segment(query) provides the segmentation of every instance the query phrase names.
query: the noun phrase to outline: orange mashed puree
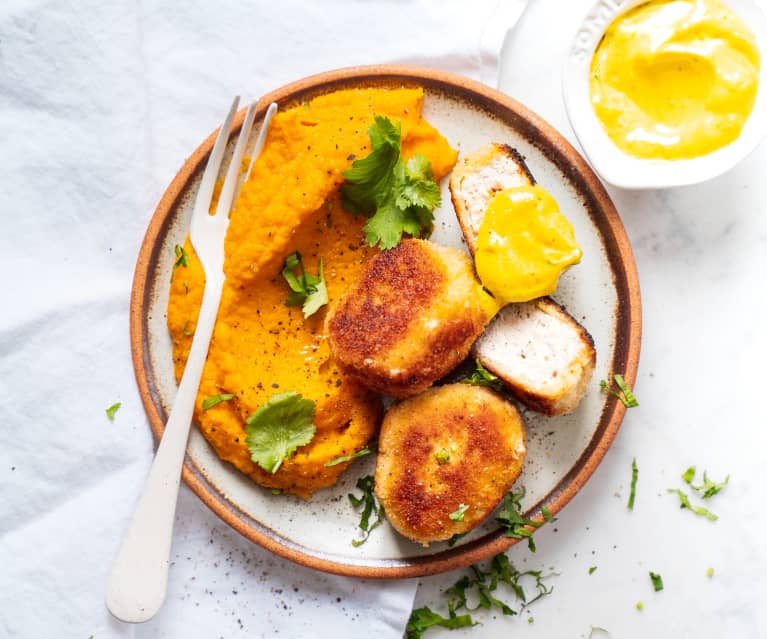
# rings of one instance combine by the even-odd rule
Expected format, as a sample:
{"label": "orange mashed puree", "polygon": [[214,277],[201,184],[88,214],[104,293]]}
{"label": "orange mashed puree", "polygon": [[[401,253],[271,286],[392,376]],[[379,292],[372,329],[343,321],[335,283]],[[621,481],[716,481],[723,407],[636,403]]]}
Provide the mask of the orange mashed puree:
{"label": "orange mashed puree", "polygon": [[[451,170],[457,155],[445,139],[421,117],[423,89],[346,89],[324,95],[278,114],[271,122],[267,142],[233,209],[225,245],[225,281],[221,303],[196,403],[195,418],[201,431],[218,455],[261,485],[307,497],[319,489],[333,484],[350,461],[326,468],[325,462],[359,451],[376,434],[382,413],[381,398],[346,377],[331,360],[323,323],[327,306],[305,321],[301,308],[284,306],[289,289],[280,272],[288,255],[300,251],[306,271],[317,274],[322,257],[330,304],[358,274],[367,258],[378,250],[364,244],[364,217],[355,218],[341,208],[339,188],[344,181],[342,171],[370,152],[367,130],[377,114],[401,121],[404,159],[418,152],[429,157],[437,181]],[[301,447],[272,475],[252,461],[246,443],[245,420],[270,396],[292,390],[315,402],[315,436],[309,444]],[[180,379],[190,347],[204,287],[204,273],[188,239],[185,244],[190,264],[173,269],[167,322],[172,338],[176,377]],[[235,397],[203,412],[200,406],[204,398],[231,392]]]}

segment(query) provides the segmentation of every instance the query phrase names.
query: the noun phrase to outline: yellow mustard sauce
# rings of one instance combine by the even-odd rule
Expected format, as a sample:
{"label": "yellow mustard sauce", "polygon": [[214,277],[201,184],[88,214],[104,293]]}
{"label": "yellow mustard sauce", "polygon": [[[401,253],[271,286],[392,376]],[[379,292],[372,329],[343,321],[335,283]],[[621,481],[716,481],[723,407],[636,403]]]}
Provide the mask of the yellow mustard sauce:
{"label": "yellow mustard sauce", "polygon": [[488,206],[478,233],[475,254],[475,264],[480,281],[502,304],[527,301],[555,292],[561,272],[580,261],[583,252],[575,239],[573,227],[562,213],[553,197],[539,185],[510,188],[497,193]]}
{"label": "yellow mustard sauce", "polygon": [[639,158],[677,160],[702,156],[727,145],[739,136],[756,100],[760,62],[760,55],[754,35],[743,21],[718,0],[653,0],[636,7],[616,19],[607,30],[593,57],[590,72],[590,92],[593,108],[610,139],[625,153]]}

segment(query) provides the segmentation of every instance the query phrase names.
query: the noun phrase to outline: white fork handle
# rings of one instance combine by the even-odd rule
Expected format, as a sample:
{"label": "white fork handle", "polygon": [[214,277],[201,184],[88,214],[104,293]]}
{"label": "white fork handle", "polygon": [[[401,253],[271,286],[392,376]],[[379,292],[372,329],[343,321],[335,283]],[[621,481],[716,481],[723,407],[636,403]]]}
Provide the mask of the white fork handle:
{"label": "white fork handle", "polygon": [[150,619],[163,604],[167,588],[170,550],[180,478],[195,401],[220,301],[224,278],[223,273],[215,277],[206,276],[206,283],[194,338],[185,369],[167,424],[127,534],[120,549],[108,582],[106,600],[107,607],[114,616],[123,621],[137,623]]}

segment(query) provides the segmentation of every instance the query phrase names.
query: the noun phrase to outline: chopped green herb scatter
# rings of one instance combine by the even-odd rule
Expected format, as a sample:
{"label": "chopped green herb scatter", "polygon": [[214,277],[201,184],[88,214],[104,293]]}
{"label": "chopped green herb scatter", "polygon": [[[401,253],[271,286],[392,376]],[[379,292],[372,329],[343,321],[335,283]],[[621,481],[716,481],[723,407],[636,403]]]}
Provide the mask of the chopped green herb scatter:
{"label": "chopped green herb scatter", "polygon": [[324,275],[324,267],[323,260],[319,259],[319,275],[314,275],[305,271],[300,253],[296,251],[285,259],[284,267],[281,273],[291,289],[291,293],[286,297],[285,305],[290,307],[295,306],[301,306],[305,319],[311,316],[328,303],[329,300]]}
{"label": "chopped green herb scatter", "polygon": [[435,453],[435,457],[438,463],[441,465],[449,462],[451,457],[450,452],[447,448],[443,448]]}
{"label": "chopped green herb scatter", "polygon": [[614,374],[613,377],[614,383],[618,388],[618,390],[613,389],[605,380],[600,380],[600,386],[603,391],[608,392],[615,397],[628,408],[639,406],[639,403],[632,391],[628,387],[621,374]]}
{"label": "chopped green herb scatter", "polygon": [[236,396],[233,394],[219,394],[214,396],[208,397],[203,400],[201,406],[203,410],[207,410],[223,402],[228,401],[234,398]]}
{"label": "chopped green herb scatter", "polygon": [[696,466],[691,466],[682,474],[682,478],[685,483],[690,484],[693,480],[696,473]]}
{"label": "chopped green herb scatter", "polygon": [[632,471],[630,489],[630,493],[628,501],[627,506],[629,510],[633,510],[634,505],[635,501],[636,491],[636,487],[638,476],[638,469],[635,457],[632,461]]}
{"label": "chopped green herb scatter", "polygon": [[469,508],[468,504],[460,504],[457,509],[453,512],[449,514],[449,518],[453,521],[460,522],[464,522],[464,515]]}
{"label": "chopped green herb scatter", "polygon": [[525,490],[523,487],[519,493],[509,492],[504,497],[496,519],[506,531],[506,536],[511,538],[520,539],[527,539],[529,549],[533,552],[537,551],[533,537],[534,530],[529,528],[538,529],[542,524],[542,522],[538,522],[522,517],[521,512],[521,501],[525,494]]}
{"label": "chopped green herb scatter", "polygon": [[352,454],[336,458],[329,461],[324,464],[325,467],[331,467],[341,463],[347,462],[370,454],[373,452],[368,448],[366,447]]}
{"label": "chopped green herb scatter", "polygon": [[503,388],[503,383],[501,379],[488,371],[487,371],[479,361],[475,360],[476,368],[470,377],[463,379],[462,383],[479,386],[486,386],[500,392]]}
{"label": "chopped green herb scatter", "polygon": [[[370,475],[358,479],[356,483],[356,488],[362,491],[362,495],[358,497],[350,493],[348,495],[350,502],[355,509],[362,507],[362,511],[360,521],[357,527],[363,532],[363,537],[358,540],[352,540],[352,545],[358,547],[367,541],[371,532],[383,522],[385,514],[382,506],[378,504],[374,494],[374,477]],[[375,521],[371,524],[371,518],[372,514],[376,517]]]}
{"label": "chopped green herb scatter", "polygon": [[711,579],[714,575],[714,569],[711,567],[709,567],[706,572],[707,576]]}
{"label": "chopped green herb scatter", "polygon": [[116,402],[105,410],[107,416],[110,421],[114,421],[115,414],[119,410],[121,406],[121,402]]}
{"label": "chopped green herb scatter", "polygon": [[597,566],[591,566],[588,571],[588,574],[591,575],[597,570]]}
{"label": "chopped green herb scatter", "polygon": [[189,257],[184,248],[179,245],[174,245],[174,252],[177,258],[174,263],[173,270],[179,267],[188,267],[189,263]]}
{"label": "chopped green herb scatter", "polygon": [[636,608],[638,611],[642,611],[644,607],[643,603],[641,601],[636,603]]}
{"label": "chopped green herb scatter", "polygon": [[662,577],[658,574],[651,571],[650,570],[649,574],[653,587],[656,592],[663,590],[663,584]]}
{"label": "chopped green herb scatter", "polygon": [[401,157],[401,127],[399,121],[395,126],[387,117],[377,116],[368,131],[372,149],[369,155],[353,162],[351,168],[343,172],[345,180],[342,190],[344,208],[355,214],[361,213],[370,218],[364,228],[369,246],[380,245],[380,249],[389,249],[398,245],[405,233],[417,238],[430,233],[433,223],[433,212],[441,203],[440,186],[434,181],[430,162],[423,154],[415,155],[405,163]]}
{"label": "chopped green herb scatter", "polygon": [[[502,553],[495,556],[486,568],[478,564],[470,566],[469,574],[465,575],[444,592],[447,598],[448,616],[444,617],[426,608],[414,610],[408,623],[406,639],[417,638],[429,627],[435,626],[450,627],[438,622],[439,619],[455,623],[455,627],[465,627],[477,624],[470,614],[457,614],[465,610],[471,613],[482,609],[489,610],[497,607],[504,615],[516,615],[542,597],[551,593],[553,589],[545,583],[541,571],[527,571],[521,572],[513,566],[506,555]],[[502,584],[508,587],[517,601],[523,603],[518,610],[497,596],[498,589]],[[533,582],[537,593],[531,599],[522,584],[529,580]],[[419,630],[421,634],[410,634],[411,628]],[[434,620],[430,625],[422,624],[422,620]],[[468,604],[469,600],[477,601],[473,607]],[[528,623],[532,623],[533,619],[529,616]],[[460,618],[460,622],[451,621]]]}
{"label": "chopped green herb scatter", "polygon": [[316,428],[312,421],[314,417],[315,405],[313,401],[304,399],[294,391],[273,395],[246,420],[247,445],[253,461],[269,473],[276,473],[283,461],[289,457],[298,447],[309,443],[314,436]]}
{"label": "chopped green herb scatter", "polygon": [[678,489],[673,489],[669,488],[666,492],[677,494],[680,501],[680,508],[685,509],[685,508],[690,510],[697,515],[706,517],[709,521],[716,521],[719,517],[703,507],[697,507],[692,505],[687,494]]}

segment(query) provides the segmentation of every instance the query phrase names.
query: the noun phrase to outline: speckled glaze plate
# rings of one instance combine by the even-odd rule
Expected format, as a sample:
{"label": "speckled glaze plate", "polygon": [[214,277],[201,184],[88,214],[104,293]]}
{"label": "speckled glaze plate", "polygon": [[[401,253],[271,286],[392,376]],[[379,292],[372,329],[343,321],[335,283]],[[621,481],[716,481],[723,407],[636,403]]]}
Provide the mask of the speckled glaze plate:
{"label": "speckled glaze plate", "polygon": [[[515,146],[526,158],[535,179],[555,197],[573,225],[585,258],[565,274],[554,297],[591,332],[597,348],[597,369],[586,396],[576,411],[563,417],[548,417],[525,411],[529,449],[522,475],[516,485],[527,488],[523,506],[528,517],[542,521],[541,505],[547,505],[553,514],[561,510],[587,481],[611,445],[624,416],[625,406],[600,390],[598,381],[618,372],[633,386],[639,356],[641,333],[640,289],[631,248],[619,217],[606,191],[584,160],[562,136],[538,116],[504,94],[463,77],[421,68],[398,66],[374,66],[338,70],[300,80],[263,97],[257,123],[272,100],[285,109],[324,93],[358,86],[422,86],[425,91],[423,115],[461,152],[469,152],[492,140]],[[441,542],[425,548],[401,537],[386,524],[376,529],[364,545],[353,547],[359,516],[346,499],[359,477],[373,473],[374,459],[365,457],[349,467],[336,486],[319,492],[309,500],[271,493],[219,459],[197,429],[192,428],[182,479],[221,519],[248,538],[276,554],[312,568],[345,575],[384,578],[414,577],[452,570],[489,557],[513,544],[496,526],[492,517],[453,547]],[[215,137],[215,131],[190,156],[166,191],[150,223],[138,259],[131,300],[131,334],[132,356],[140,392],[154,436],[159,439],[176,392],[171,343],[165,321],[175,244],[181,244],[187,235],[195,193]],[[433,241],[461,247],[461,237],[444,181],[442,207],[437,213]],[[245,113],[241,112],[233,132],[232,146]]]}

